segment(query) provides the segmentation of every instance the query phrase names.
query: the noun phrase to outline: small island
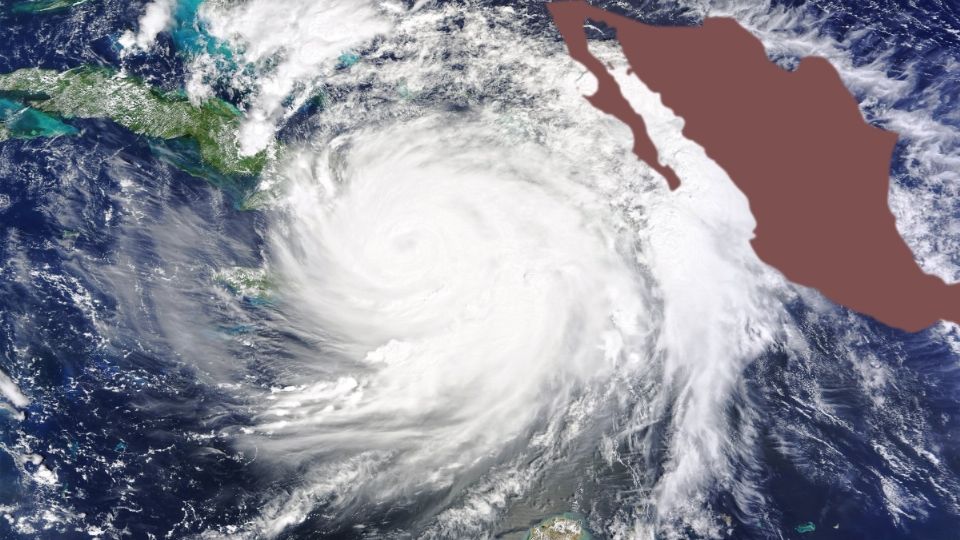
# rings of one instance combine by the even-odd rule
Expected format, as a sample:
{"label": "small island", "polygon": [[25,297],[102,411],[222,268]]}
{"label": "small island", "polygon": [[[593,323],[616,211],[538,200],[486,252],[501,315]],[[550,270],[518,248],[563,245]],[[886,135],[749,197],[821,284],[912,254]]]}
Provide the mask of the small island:
{"label": "small island", "polygon": [[592,537],[583,525],[582,520],[573,514],[565,514],[546,519],[528,531],[525,540],[591,540]]}

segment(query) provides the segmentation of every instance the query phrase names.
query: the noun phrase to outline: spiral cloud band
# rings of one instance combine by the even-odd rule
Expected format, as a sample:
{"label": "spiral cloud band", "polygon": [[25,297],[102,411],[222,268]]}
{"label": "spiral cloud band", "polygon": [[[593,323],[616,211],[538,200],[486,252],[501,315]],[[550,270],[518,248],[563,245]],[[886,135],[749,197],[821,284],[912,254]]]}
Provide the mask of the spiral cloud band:
{"label": "spiral cloud band", "polygon": [[289,396],[272,411],[269,429],[294,429],[306,423],[323,434],[325,425],[378,426],[364,438],[381,439],[385,446],[415,442],[447,457],[480,455],[522,432],[537,415],[565,402],[580,384],[609,373],[642,333],[643,295],[627,243],[595,196],[535,147],[500,148],[482,128],[460,125],[453,129],[428,120],[381,132],[357,134],[337,142],[291,190],[288,225],[274,239],[275,260],[302,317],[328,332],[324,342],[364,375],[343,378],[334,391]]}

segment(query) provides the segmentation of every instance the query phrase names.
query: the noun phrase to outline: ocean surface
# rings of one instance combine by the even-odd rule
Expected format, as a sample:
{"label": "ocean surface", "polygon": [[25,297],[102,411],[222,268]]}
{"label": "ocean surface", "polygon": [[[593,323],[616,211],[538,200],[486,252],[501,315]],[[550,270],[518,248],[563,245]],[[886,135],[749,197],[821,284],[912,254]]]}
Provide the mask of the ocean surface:
{"label": "ocean surface", "polygon": [[[815,291],[793,285],[757,259],[748,245],[753,223],[745,197],[697,145],[678,136],[678,121],[643,84],[627,82],[625,61],[607,29],[591,27],[591,49],[612,66],[662,152],[683,156],[677,193],[632,155],[629,130],[584,101],[592,83],[585,69],[569,59],[542,2],[341,0],[143,1],[92,0],[33,14],[18,2],[0,0],[0,74],[27,67],[64,70],[83,65],[107,66],[195,100],[218,97],[245,111],[238,141],[251,154],[280,143],[255,186],[183,172],[184,145],[140,136],[108,119],[64,119],[57,136],[0,141],[0,539],[158,538],[523,538],[528,528],[548,517],[573,511],[600,539],[954,539],[960,537],[960,328],[947,322],[916,334],[902,333],[830,303]],[[804,55],[822,55],[833,61],[870,122],[901,134],[891,167],[890,204],[902,233],[925,271],[960,282],[960,6],[951,1],[649,1],[595,3],[649,23],[691,26],[707,16],[732,16],[763,40],[772,59],[789,70]]]}

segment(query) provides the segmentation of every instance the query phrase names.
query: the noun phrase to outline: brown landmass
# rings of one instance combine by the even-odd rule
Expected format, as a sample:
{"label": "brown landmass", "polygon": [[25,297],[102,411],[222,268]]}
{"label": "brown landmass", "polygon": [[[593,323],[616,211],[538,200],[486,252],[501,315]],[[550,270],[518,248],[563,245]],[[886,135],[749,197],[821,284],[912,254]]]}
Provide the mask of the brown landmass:
{"label": "brown landmass", "polygon": [[960,287],[922,272],[898,230],[888,204],[889,168],[897,134],[868,125],[837,72],[825,58],[805,57],[794,71],[786,71],[769,60],[761,42],[731,18],[707,18],[700,27],[661,27],[648,25],[575,1],[548,5],[572,57],[589,69],[598,80],[598,91],[587,99],[597,108],[620,119],[633,130],[635,154],[664,176],[672,190],[681,184],[675,172],[661,163],[641,117],[629,105],[609,71],[588,49],[584,25],[587,20],[602,22],[614,29],[632,71],[684,121],[683,135],[703,146],[707,154],[725,170],[748,199],[757,224],[752,245],[758,256],[793,282],[818,289],[831,300],[894,327],[917,332],[942,319],[960,323]]}

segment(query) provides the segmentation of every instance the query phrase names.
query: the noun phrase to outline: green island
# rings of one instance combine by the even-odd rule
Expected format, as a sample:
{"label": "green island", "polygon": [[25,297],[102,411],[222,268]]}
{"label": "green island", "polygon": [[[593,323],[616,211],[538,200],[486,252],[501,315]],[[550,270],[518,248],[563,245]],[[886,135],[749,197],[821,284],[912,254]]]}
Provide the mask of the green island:
{"label": "green island", "polygon": [[583,520],[575,514],[565,513],[565,514],[548,518],[529,530],[524,540],[591,540],[592,537],[583,525]]}
{"label": "green island", "polygon": [[[107,68],[81,67],[62,72],[31,68],[0,75],[0,98],[21,103],[46,115],[64,119],[83,118],[107,118],[139,134],[163,140],[188,140],[195,144],[202,163],[221,174],[231,176],[257,176],[262,170],[273,147],[252,156],[242,156],[236,136],[242,119],[240,111],[221,99],[209,99],[196,106],[182,93],[160,91],[135,78],[125,76]],[[7,137],[17,137],[18,133],[6,126]]]}
{"label": "green island", "polygon": [[214,281],[236,296],[244,299],[249,303],[256,306],[269,305],[271,301],[271,292],[276,286],[265,269],[257,268],[233,267],[216,272],[213,277]]}
{"label": "green island", "polygon": [[61,11],[80,4],[86,3],[89,0],[24,0],[13,5],[12,10],[15,13],[45,13]]}

